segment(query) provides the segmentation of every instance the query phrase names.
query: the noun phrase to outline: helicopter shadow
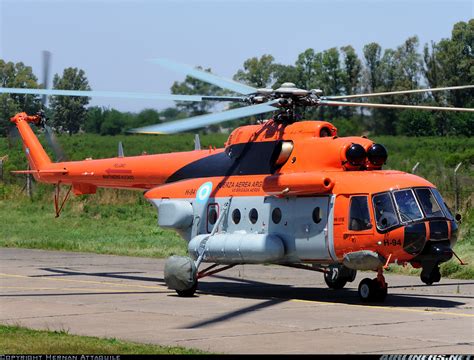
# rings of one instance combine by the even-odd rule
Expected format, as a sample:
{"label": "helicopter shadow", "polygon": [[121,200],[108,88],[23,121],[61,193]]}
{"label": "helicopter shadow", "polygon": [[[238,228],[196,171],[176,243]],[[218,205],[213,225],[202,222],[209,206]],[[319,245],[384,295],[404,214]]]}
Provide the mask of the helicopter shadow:
{"label": "helicopter shadow", "polygon": [[332,290],[327,288],[307,287],[295,287],[291,285],[284,285],[272,284],[251,280],[216,275],[212,277],[225,281],[200,282],[197,295],[213,295],[227,298],[258,299],[263,301],[258,303],[188,325],[186,329],[194,329],[204,327],[239,317],[246,314],[272,307],[276,305],[295,300],[319,303],[354,305],[361,305],[369,308],[373,306],[390,308],[390,307],[454,308],[465,304],[464,302],[414,295],[389,294],[384,303],[364,303],[360,301],[357,291],[353,289]]}
{"label": "helicopter shadow", "polygon": [[28,277],[37,278],[60,277],[77,276],[81,276],[102,277],[107,278],[128,280],[141,281],[164,283],[164,279],[163,278],[132,275],[128,274],[142,274],[145,272],[88,272],[74,271],[70,269],[66,268],[59,269],[53,268],[40,268],[40,270],[47,271],[53,274],[35,275],[31,275]]}
{"label": "helicopter shadow", "polygon": [[[220,275],[213,275],[210,277],[224,281],[200,281],[198,289],[198,294],[211,294],[225,297],[248,298],[253,298],[265,300],[278,300],[282,301],[297,300],[334,303],[371,306],[360,301],[357,291],[350,289],[333,290],[328,288],[308,287],[296,287],[292,285],[268,283],[260,281]],[[466,304],[458,301],[442,299],[442,297],[453,298],[471,298],[470,296],[442,295],[394,294],[389,294],[381,306],[453,308]],[[164,278],[134,275],[130,274],[140,274],[144,272],[87,272],[53,268],[39,268],[53,274],[33,275],[29,277],[55,277],[86,276],[149,282],[164,284]],[[408,285],[409,286],[394,286],[389,288],[417,287]],[[176,296],[172,294],[168,296]]]}
{"label": "helicopter shadow", "polygon": [[[271,284],[263,282],[224,276],[214,275],[213,278],[219,278],[226,281],[199,282],[198,291],[203,294],[210,294],[228,297],[271,299],[286,301],[295,300],[346,304],[349,305],[365,305],[370,306],[374,304],[378,306],[389,307],[441,308],[445,309],[450,308],[454,308],[467,304],[464,302],[445,299],[442,297],[463,299],[463,296],[449,295],[402,294],[390,293],[390,286],[388,295],[384,302],[376,303],[364,303],[360,299],[356,289],[345,289],[335,290],[327,288],[294,286],[293,285]],[[464,297],[471,299],[471,296]]]}

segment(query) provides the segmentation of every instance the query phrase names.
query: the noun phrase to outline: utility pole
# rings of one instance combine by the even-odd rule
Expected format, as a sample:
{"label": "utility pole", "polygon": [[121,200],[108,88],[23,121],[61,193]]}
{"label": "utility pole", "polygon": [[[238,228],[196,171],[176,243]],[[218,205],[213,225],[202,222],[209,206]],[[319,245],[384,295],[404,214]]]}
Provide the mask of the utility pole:
{"label": "utility pole", "polygon": [[458,163],[454,170],[454,174],[455,190],[455,214],[457,214],[459,210],[460,206],[459,186],[457,173],[459,169],[462,164],[462,162]]}
{"label": "utility pole", "polygon": [[417,162],[413,167],[411,172],[414,174],[416,171],[420,163],[421,162]]}

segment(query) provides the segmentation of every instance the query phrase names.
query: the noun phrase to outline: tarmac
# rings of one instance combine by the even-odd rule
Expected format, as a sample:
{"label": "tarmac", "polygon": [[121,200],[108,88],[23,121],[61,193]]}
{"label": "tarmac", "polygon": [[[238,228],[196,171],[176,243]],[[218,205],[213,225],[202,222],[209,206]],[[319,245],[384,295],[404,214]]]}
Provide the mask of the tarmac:
{"label": "tarmac", "polygon": [[0,248],[0,323],[19,325],[36,329],[65,330],[72,334],[115,338],[139,342],[196,348],[215,353],[250,354],[319,353],[354,354],[376,353],[419,354],[474,354],[474,280],[443,279],[433,286],[426,286],[416,276],[385,275],[389,286],[389,295],[384,303],[366,304],[360,302],[357,292],[359,281],[366,277],[375,277],[372,273],[358,273],[356,280],[341,290],[328,290],[320,273],[277,266],[240,265],[219,274],[201,279],[196,295],[191,298],[181,298],[165,286],[163,279],[164,259],[158,259],[35,250]]}

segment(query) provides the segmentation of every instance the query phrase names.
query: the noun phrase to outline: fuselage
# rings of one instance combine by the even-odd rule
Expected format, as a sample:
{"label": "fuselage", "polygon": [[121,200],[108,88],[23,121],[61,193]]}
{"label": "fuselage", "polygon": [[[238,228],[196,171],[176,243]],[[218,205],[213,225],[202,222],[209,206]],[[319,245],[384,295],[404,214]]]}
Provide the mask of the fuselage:
{"label": "fuselage", "polygon": [[[234,130],[223,148],[174,153],[55,163],[50,162],[25,119],[17,118],[16,122],[25,143],[25,151],[36,179],[41,182],[71,185],[76,194],[92,194],[100,187],[144,190],[146,198],[159,209],[159,225],[176,229],[189,243],[189,252],[193,253],[206,234],[217,233],[221,236],[214,249],[210,249],[208,261],[219,262],[331,263],[346,261],[366,261],[358,257],[351,259],[347,254],[363,254],[365,250],[377,255],[381,261],[402,263],[421,260],[429,242],[444,243],[451,247],[455,244],[457,226],[434,185],[420,177],[399,171],[383,170],[381,164],[365,158],[352,161],[348,149],[355,144],[366,153],[375,143],[364,137],[337,137],[334,126],[324,121],[304,121],[285,126],[269,121],[261,125],[245,126]],[[225,246],[244,237],[251,239],[247,244],[240,243],[234,248],[225,250]],[[255,256],[258,250],[267,255],[261,257]],[[217,221],[224,210],[224,221]],[[250,246],[250,256],[243,251]],[[254,251],[253,246],[264,247]]]}

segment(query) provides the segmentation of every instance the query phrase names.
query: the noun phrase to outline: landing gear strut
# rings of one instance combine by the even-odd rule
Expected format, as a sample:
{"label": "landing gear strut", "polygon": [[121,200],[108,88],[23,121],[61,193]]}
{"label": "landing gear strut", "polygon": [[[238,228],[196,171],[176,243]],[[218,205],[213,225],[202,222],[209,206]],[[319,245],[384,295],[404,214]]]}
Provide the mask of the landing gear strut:
{"label": "landing gear strut", "polygon": [[388,285],[385,281],[383,274],[383,268],[379,268],[377,272],[377,278],[373,279],[366,278],[361,281],[358,288],[358,292],[360,297],[362,301],[369,302],[383,302],[387,295]]}

